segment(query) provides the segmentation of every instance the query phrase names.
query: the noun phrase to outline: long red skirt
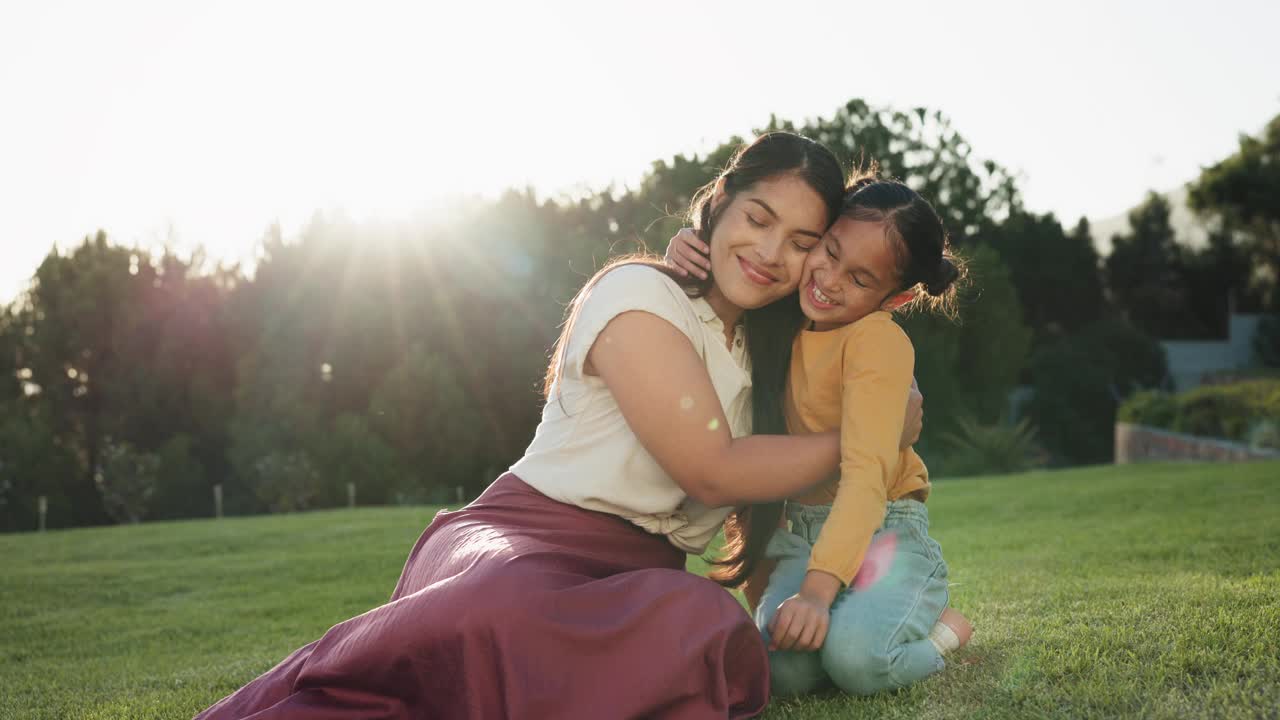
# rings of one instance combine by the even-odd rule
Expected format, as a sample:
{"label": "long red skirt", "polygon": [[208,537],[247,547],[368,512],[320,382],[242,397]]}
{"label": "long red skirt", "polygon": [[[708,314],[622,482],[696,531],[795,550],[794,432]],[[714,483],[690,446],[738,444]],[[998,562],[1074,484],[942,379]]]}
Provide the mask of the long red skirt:
{"label": "long red skirt", "polygon": [[661,536],[648,534],[620,518],[553,501],[511,474],[505,474],[465,509],[440,513],[415,544],[389,603],[331,628],[322,638],[300,649],[272,669],[197,716],[201,720],[448,718],[738,718],[756,715],[767,703],[769,682],[766,650],[750,618],[730,595],[710,581],[683,571],[684,555]]}

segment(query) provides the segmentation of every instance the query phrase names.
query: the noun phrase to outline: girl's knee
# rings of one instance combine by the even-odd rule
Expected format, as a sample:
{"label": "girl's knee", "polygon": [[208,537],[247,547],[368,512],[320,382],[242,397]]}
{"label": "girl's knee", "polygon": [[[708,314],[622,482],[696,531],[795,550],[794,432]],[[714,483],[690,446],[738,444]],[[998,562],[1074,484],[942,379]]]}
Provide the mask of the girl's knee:
{"label": "girl's knee", "polygon": [[893,687],[891,672],[892,663],[884,639],[867,633],[841,633],[834,637],[830,635],[820,652],[822,668],[836,686],[848,693],[858,695],[871,695]]}

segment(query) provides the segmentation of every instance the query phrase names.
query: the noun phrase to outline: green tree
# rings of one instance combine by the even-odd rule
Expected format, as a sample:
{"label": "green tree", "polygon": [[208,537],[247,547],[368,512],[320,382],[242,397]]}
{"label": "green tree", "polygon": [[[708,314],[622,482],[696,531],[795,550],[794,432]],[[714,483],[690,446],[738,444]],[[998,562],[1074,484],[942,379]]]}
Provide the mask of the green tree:
{"label": "green tree", "polygon": [[455,368],[445,356],[427,351],[424,345],[418,344],[413,347],[401,363],[388,374],[371,399],[369,413],[373,425],[398,453],[406,468],[406,482],[400,490],[409,497],[425,498],[440,493],[435,488],[469,485],[479,481],[485,465],[484,455],[488,445],[480,414],[468,410],[469,396]]}
{"label": "green tree", "polygon": [[400,485],[401,473],[395,451],[372,430],[367,419],[363,415],[344,414],[337,417],[328,431],[313,439],[311,455],[317,459],[320,485],[317,505],[331,507],[345,505],[347,501],[347,483],[355,483],[358,502],[362,504],[385,504],[391,501],[393,493]]}
{"label": "green tree", "polygon": [[98,524],[109,520],[98,492],[96,478],[101,468],[104,439],[115,431],[119,414],[125,410],[111,393],[129,367],[121,353],[127,351],[128,325],[142,288],[154,278],[149,264],[134,251],[108,244],[105,232],[99,232],[66,255],[51,251],[37,270],[31,287],[18,311],[18,321],[23,327],[23,369],[48,412],[54,434],[65,440],[78,456],[81,468],[78,478],[67,478],[64,493],[72,504],[77,524]]}
{"label": "green tree", "polygon": [[1206,247],[1199,249],[1181,247],[1181,256],[1177,265],[1180,287],[1184,289],[1188,314],[1193,327],[1205,337],[1226,339],[1228,334],[1228,317],[1234,302],[1244,301],[1245,306],[1252,304],[1247,295],[1252,268],[1250,259],[1230,234],[1219,230],[1211,233]]}
{"label": "green tree", "polygon": [[1169,202],[1161,195],[1151,192],[1143,203],[1129,214],[1130,232],[1113,237],[1113,250],[1106,260],[1107,281],[1113,301],[1133,325],[1152,336],[1165,339],[1202,336],[1207,330],[1196,326],[1186,311],[1186,293],[1180,282],[1179,265],[1180,252],[1170,220]]}
{"label": "green tree", "polygon": [[1191,207],[1207,218],[1224,223],[1224,231],[1230,233],[1253,264],[1249,286],[1259,298],[1262,309],[1280,312],[1280,221],[1280,133],[1280,114],[1270,121],[1260,136],[1241,135],[1238,152],[1203,170],[1199,179],[1191,185],[1189,199]]}
{"label": "green tree", "polygon": [[1111,462],[1114,449],[1114,425],[1119,405],[1136,391],[1165,387],[1167,375],[1167,365],[1164,350],[1158,342],[1118,317],[1104,319],[1073,334],[1044,345],[1033,354],[1029,366],[1035,394],[1030,407],[1030,415],[1039,427],[1041,440],[1059,464],[1086,464]]}
{"label": "green tree", "polygon": [[1087,220],[1082,218],[1069,235],[1052,214],[1038,215],[1016,210],[1003,222],[983,234],[983,239],[996,249],[1008,267],[1026,323],[1034,330],[1038,344],[1075,331],[1102,318],[1105,306],[1099,255],[1094,247]]}
{"label": "green tree", "polygon": [[1024,323],[1009,271],[996,250],[986,245],[977,245],[968,260],[969,280],[960,292],[958,321],[934,314],[917,313],[906,316],[902,322],[915,347],[916,376],[926,399],[928,417],[921,446],[923,452],[942,450],[942,436],[956,432],[961,418],[972,418],[991,424],[1007,414],[1009,397],[1026,362],[1032,332]]}
{"label": "green tree", "polygon": [[137,451],[126,443],[116,443],[108,440],[104,443],[101,458],[101,464],[95,475],[95,481],[102,495],[104,506],[113,519],[118,522],[139,523],[147,513],[158,485],[161,461],[155,454]]}

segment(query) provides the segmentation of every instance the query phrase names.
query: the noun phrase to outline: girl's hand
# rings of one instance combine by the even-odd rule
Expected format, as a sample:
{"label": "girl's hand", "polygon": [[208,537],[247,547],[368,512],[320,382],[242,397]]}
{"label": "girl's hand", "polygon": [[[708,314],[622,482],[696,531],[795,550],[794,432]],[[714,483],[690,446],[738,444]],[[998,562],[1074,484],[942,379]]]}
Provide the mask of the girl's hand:
{"label": "girl's hand", "polygon": [[829,604],[823,603],[820,598],[810,597],[802,591],[784,601],[770,622],[769,629],[771,639],[769,650],[788,650],[802,652],[816,651],[821,648],[829,627]]}
{"label": "girl's hand", "polygon": [[691,228],[683,228],[670,240],[664,256],[664,263],[686,277],[692,274],[701,279],[706,279],[711,266],[709,258],[710,247],[702,242]]}

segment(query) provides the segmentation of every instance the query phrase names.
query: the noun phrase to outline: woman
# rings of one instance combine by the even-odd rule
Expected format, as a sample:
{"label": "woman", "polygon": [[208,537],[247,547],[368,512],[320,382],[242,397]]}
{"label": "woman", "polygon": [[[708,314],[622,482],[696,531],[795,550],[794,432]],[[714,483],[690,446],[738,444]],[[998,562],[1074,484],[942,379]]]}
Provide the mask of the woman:
{"label": "woman", "polygon": [[575,298],[548,371],[544,415],[526,455],[467,508],[437,516],[413,548],[390,603],[343,623],[203,714],[200,718],[407,718],[748,717],[762,710],[768,697],[768,662],[760,636],[741,607],[714,583],[683,571],[685,552],[702,553],[733,505],[781,499],[819,482],[836,468],[840,456],[836,433],[800,436],[748,435],[753,419],[780,432],[787,349],[800,320],[794,297],[804,256],[835,217],[843,192],[843,175],[830,151],[799,136],[774,132],[741,149],[721,176],[696,196],[691,216],[711,247],[712,281],[682,284],[651,261],[618,262],[597,274]]}

